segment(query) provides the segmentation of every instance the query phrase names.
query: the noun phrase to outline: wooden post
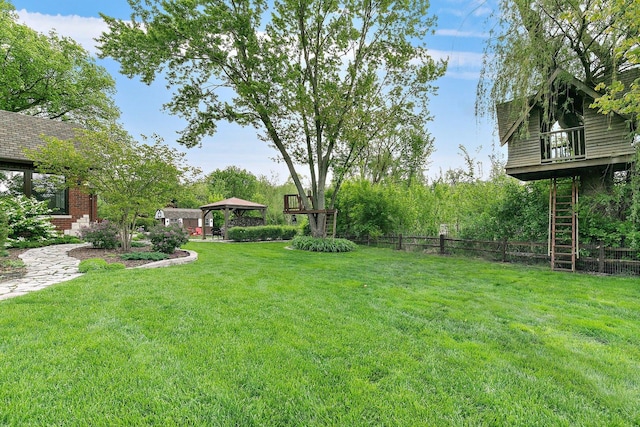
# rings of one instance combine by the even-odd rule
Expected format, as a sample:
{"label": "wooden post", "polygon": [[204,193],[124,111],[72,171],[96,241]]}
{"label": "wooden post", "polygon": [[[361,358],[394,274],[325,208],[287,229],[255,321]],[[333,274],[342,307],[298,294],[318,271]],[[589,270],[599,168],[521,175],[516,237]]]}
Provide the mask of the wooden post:
{"label": "wooden post", "polygon": [[401,233],[398,235],[398,239],[397,250],[402,250],[402,241],[403,237]]}
{"label": "wooden post", "polygon": [[502,248],[502,262],[506,262],[507,260],[506,253],[507,255],[507,239],[506,237],[503,241]]}
{"label": "wooden post", "polygon": [[598,269],[599,273],[604,273],[605,271],[605,252],[604,243],[603,241],[599,241],[599,245],[598,247],[599,251],[598,260]]}
{"label": "wooden post", "polygon": [[444,234],[440,234],[440,254],[443,255],[445,254],[445,236]]}
{"label": "wooden post", "polygon": [[[206,216],[206,213],[203,209],[202,211],[202,240],[206,240],[206,224],[205,220]],[[213,238],[213,229],[212,231],[212,240]]]}

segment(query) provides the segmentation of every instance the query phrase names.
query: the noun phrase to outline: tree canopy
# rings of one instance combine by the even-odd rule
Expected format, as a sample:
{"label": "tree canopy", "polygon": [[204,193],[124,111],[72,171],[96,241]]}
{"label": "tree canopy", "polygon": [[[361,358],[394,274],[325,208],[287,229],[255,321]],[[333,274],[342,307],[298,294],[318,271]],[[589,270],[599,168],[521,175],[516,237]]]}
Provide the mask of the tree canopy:
{"label": "tree canopy", "polygon": [[19,24],[13,5],[5,0],[0,0],[0,109],[53,119],[72,120],[77,123],[86,126],[92,121],[110,122],[118,118],[119,112],[111,97],[115,90],[115,82],[105,69],[97,64],[87,51],[72,39],[60,36],[53,32],[46,35],[40,34],[25,25]]}
{"label": "tree canopy", "polygon": [[[427,99],[434,89],[431,82],[444,73],[445,66],[429,57],[424,42],[435,21],[427,15],[428,1],[314,0],[185,0],[155,1],[131,0],[133,11],[130,22],[103,16],[110,29],[100,37],[101,56],[114,58],[121,63],[121,72],[129,77],[138,76],[148,84],[160,76],[166,78],[169,87],[175,88],[172,99],[165,108],[187,119],[188,124],[179,141],[188,146],[199,144],[204,136],[214,135],[219,119],[260,128],[262,139],[274,147],[287,166],[297,190],[307,209],[326,209],[325,192],[331,172],[338,188],[341,178],[353,166],[362,150],[383,131],[394,130],[406,115],[413,114],[427,121]],[[306,165],[312,196],[309,200],[295,165]],[[313,235],[324,235],[322,218],[316,222],[310,217]]]}
{"label": "tree canopy", "polygon": [[[491,37],[486,49],[483,71],[478,87],[477,111],[481,114],[492,111],[495,103],[513,99],[524,108],[524,102],[534,93],[540,93],[544,96],[551,95],[547,82],[551,74],[557,69],[562,69],[592,87],[603,81],[609,83],[615,75],[632,67],[634,45],[628,41],[637,36],[637,30],[623,24],[620,19],[625,13],[622,7],[616,12],[612,10],[610,1],[594,0],[559,2],[555,0],[501,0],[496,34]],[[637,14],[632,19],[637,20]]]}

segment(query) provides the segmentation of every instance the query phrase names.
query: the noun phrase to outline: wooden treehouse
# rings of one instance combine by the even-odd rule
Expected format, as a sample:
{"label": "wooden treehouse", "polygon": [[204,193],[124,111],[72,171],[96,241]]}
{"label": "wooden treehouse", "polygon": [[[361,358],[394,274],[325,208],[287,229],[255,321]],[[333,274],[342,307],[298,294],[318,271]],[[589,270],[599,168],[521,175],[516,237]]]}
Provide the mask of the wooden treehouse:
{"label": "wooden treehouse", "polygon": [[[589,105],[600,95],[596,90],[577,79],[556,70],[548,80],[551,96],[545,100],[539,95],[530,99],[525,111],[515,116],[513,101],[496,105],[501,145],[508,144],[508,157],[505,169],[507,174],[523,181],[550,179],[549,220],[549,251],[552,269],[574,271],[579,254],[577,205],[579,192],[591,192],[602,191],[611,180],[614,172],[629,169],[630,164],[634,161],[635,151],[630,135],[630,119],[620,114],[603,115]],[[632,82],[635,74],[625,76]]]}
{"label": "wooden treehouse", "polygon": [[[302,199],[298,194],[289,194],[284,196],[284,207],[283,214],[292,215],[294,219],[296,215],[312,215],[316,220],[319,218],[324,221],[325,236],[335,237],[337,222],[337,209],[322,209],[318,210],[305,208],[305,204]],[[309,194],[306,201],[306,206],[312,206],[311,196]]]}

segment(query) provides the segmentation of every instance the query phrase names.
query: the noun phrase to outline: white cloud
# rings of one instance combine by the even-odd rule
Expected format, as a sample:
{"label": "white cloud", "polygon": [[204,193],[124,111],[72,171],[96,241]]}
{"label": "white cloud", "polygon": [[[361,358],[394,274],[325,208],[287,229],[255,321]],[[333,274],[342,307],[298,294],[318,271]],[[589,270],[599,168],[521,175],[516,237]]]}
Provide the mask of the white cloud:
{"label": "white cloud", "polygon": [[97,53],[95,38],[99,37],[103,31],[108,29],[107,25],[102,19],[93,17],[83,17],[76,15],[50,15],[27,11],[24,9],[17,11],[20,21],[36,31],[47,34],[49,31],[54,30],[59,34],[73,39],[80,44],[92,54]]}
{"label": "white cloud", "polygon": [[439,29],[435,31],[435,35],[438,36],[462,37],[471,38],[486,38],[490,36],[486,33],[469,31],[462,31],[454,29]]}
{"label": "white cloud", "polygon": [[447,52],[439,50],[429,50],[428,53],[435,59],[448,59],[448,69],[455,68],[477,69],[481,68],[483,59],[483,53],[474,52],[456,51]]}

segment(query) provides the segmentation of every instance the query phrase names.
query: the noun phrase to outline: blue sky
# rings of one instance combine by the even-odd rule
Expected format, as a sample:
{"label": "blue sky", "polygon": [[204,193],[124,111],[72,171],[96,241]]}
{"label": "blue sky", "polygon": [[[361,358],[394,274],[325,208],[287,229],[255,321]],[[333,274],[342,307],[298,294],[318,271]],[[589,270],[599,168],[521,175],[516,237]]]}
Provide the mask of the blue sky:
{"label": "blue sky", "polygon": [[[488,178],[490,166],[488,155],[495,149],[503,155],[494,132],[494,123],[489,119],[477,119],[474,110],[476,87],[481,66],[482,52],[490,24],[487,19],[495,6],[494,0],[433,0],[429,11],[438,17],[437,33],[426,40],[433,57],[449,57],[449,67],[446,75],[437,81],[438,94],[430,100],[430,112],[434,119],[429,125],[429,131],[435,139],[435,151],[430,158],[428,177],[433,178],[450,168],[463,167],[463,161],[458,146],[462,143],[481,165],[479,173]],[[110,59],[97,61],[108,70],[116,81],[117,89],[115,100],[122,113],[121,123],[134,136],[157,134],[167,143],[187,153],[187,160],[191,165],[200,167],[204,173],[234,165],[283,183],[289,176],[284,164],[276,163],[273,159],[278,153],[257,138],[255,129],[220,122],[217,134],[204,140],[201,148],[188,149],[175,143],[177,132],[185,127],[185,122],[162,111],[162,104],[170,99],[170,92],[161,80],[150,86],[131,80],[119,74],[119,64]],[[54,27],[59,34],[74,38],[92,53],[96,51],[93,40],[107,27],[99,17],[100,12],[116,18],[127,19],[131,13],[127,0],[12,0],[22,22],[41,32],[47,32]],[[306,176],[304,168],[300,168],[298,172]]]}

